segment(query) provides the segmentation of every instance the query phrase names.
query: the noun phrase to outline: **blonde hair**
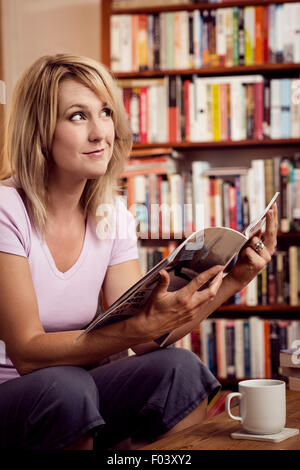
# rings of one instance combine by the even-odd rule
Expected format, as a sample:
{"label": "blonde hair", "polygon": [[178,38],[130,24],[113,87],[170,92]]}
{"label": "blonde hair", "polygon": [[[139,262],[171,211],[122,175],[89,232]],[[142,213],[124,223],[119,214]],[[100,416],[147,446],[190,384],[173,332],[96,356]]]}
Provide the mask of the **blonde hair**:
{"label": "blonde hair", "polygon": [[65,54],[59,54],[52,56],[43,56],[24,72],[18,81],[14,91],[5,131],[4,158],[10,164],[12,176],[17,180],[24,195],[25,203],[32,221],[43,234],[45,230],[47,217],[47,184],[49,171],[52,158],[51,153],[53,137],[56,125],[58,108],[58,88],[61,81],[70,78],[77,80],[95,92],[107,105],[112,111],[112,117],[115,129],[115,138],[112,156],[105,174],[99,178],[87,181],[80,201],[85,215],[90,214],[95,217],[98,205],[102,203],[112,203],[117,190],[117,181],[121,174],[126,159],[129,155],[132,144],[132,134],[123,104],[120,92],[113,77],[103,65],[90,58]]}

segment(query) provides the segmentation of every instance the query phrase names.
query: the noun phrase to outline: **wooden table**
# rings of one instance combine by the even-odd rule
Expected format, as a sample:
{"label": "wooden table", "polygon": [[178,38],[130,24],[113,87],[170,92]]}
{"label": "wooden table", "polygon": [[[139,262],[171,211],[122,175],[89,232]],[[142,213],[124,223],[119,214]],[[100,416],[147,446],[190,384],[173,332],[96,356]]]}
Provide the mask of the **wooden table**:
{"label": "wooden table", "polygon": [[[171,436],[164,438],[144,447],[143,450],[300,450],[300,434],[278,443],[274,443],[258,441],[232,439],[230,435],[231,433],[240,429],[240,424],[229,418],[227,414],[224,412],[216,416],[206,420],[201,424],[192,426],[181,432],[175,433]],[[287,390],[287,414],[286,427],[300,429],[300,392]]]}

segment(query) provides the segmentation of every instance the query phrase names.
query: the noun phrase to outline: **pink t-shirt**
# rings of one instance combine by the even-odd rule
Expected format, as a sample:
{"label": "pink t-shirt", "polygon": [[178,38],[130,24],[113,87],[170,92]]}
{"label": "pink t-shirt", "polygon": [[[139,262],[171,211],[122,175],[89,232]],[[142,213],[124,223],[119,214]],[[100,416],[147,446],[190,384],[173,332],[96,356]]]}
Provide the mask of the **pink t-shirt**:
{"label": "pink t-shirt", "polygon": [[[58,270],[47,245],[31,223],[23,201],[17,190],[13,187],[0,185],[0,251],[27,257],[38,302],[40,320],[46,332],[64,331],[84,328],[94,317],[99,307],[99,294],[106,273],[107,267],[138,258],[135,226],[133,218],[120,198],[116,199],[111,216],[114,223],[114,229],[110,236],[105,239],[100,235],[103,231],[100,226],[96,226],[91,217],[87,218],[85,238],[81,253],[73,266],[67,271],[63,273]],[[5,346],[0,337],[0,383],[19,376],[5,352]]]}

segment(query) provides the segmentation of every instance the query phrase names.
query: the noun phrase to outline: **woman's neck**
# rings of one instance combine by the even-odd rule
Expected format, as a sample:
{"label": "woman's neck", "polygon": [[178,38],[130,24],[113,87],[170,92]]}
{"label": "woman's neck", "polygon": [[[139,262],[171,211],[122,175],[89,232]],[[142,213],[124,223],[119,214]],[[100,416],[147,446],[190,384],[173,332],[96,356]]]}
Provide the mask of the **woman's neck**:
{"label": "woman's neck", "polygon": [[81,180],[76,184],[58,184],[57,182],[53,183],[49,182],[48,189],[48,213],[49,217],[58,221],[65,225],[72,221],[79,216],[83,214],[83,210],[81,206],[80,201],[86,182]]}

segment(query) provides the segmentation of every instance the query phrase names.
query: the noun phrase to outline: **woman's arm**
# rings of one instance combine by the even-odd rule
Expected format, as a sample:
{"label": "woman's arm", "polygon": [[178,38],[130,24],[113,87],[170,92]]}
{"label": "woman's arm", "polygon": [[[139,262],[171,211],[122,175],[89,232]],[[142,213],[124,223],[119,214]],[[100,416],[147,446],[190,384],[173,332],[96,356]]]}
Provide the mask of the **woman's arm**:
{"label": "woman's arm", "polygon": [[[187,295],[188,291],[168,293],[168,298],[153,310],[145,317],[144,312],[124,321],[103,327],[93,331],[83,337],[79,341],[75,341],[82,331],[78,330],[55,332],[45,332],[39,318],[38,304],[30,272],[28,261],[25,257],[0,252],[0,337],[5,343],[7,353],[18,371],[22,375],[41,368],[60,365],[87,365],[92,364],[106,357],[129,348],[133,348],[139,344],[148,342],[182,325],[195,314],[190,311],[192,306],[185,306],[183,300]],[[129,274],[130,261],[119,265],[107,273],[111,283],[109,298],[111,302],[129,287],[128,282],[133,283],[133,279]],[[203,284],[216,275],[221,267],[216,267],[202,274],[198,284],[196,278],[189,285],[190,293],[198,289]],[[197,302],[205,302],[213,293],[213,289],[205,289]],[[105,285],[107,287],[107,279]]]}
{"label": "woman's arm", "polygon": [[122,322],[96,330],[85,336],[78,342],[74,341],[82,331],[78,330],[49,333],[45,333],[39,318],[38,305],[31,277],[28,261],[25,257],[0,252],[0,337],[5,343],[7,353],[20,374],[24,374],[40,368],[57,365],[87,365],[98,361],[105,357],[124,350],[140,342],[140,338],[132,327],[129,321]]}
{"label": "woman's arm", "polygon": [[[248,284],[261,270],[270,260],[276,248],[278,223],[277,205],[275,203],[266,215],[266,229],[263,235],[264,244],[264,248],[259,254],[254,249],[255,245],[260,238],[256,235],[249,241],[241,252],[236,264],[229,274],[225,276],[221,285],[215,296],[208,302],[202,305],[194,319],[181,327],[173,331],[165,344],[166,346],[175,342],[187,334],[232,296]],[[151,344],[139,345],[134,349],[136,353],[141,354],[150,350],[159,347],[153,343]]]}

